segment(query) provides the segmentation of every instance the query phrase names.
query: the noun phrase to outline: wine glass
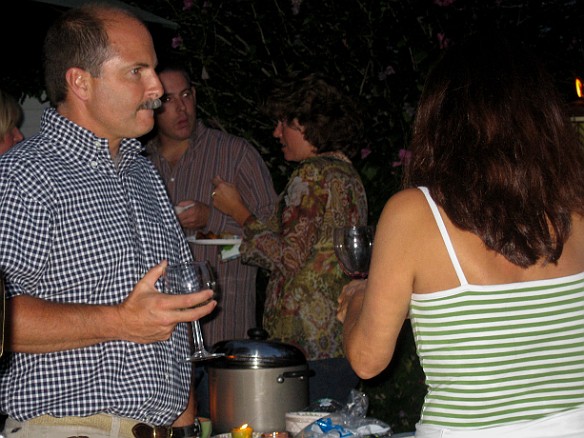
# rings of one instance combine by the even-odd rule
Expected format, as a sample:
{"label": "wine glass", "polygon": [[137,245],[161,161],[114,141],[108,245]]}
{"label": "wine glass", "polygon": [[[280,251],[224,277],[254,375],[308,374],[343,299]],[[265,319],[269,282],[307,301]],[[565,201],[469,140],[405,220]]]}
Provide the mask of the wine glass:
{"label": "wine glass", "polygon": [[369,226],[348,226],[335,228],[333,235],[333,240],[334,250],[340,265],[345,274],[354,279],[362,279],[367,278],[371,256],[375,231],[375,226],[367,225]]}
{"label": "wine glass", "polygon": [[[184,294],[196,292],[206,289],[210,289],[215,290],[216,284],[213,272],[208,261],[191,261],[167,266],[164,275],[164,290],[166,293],[179,294]],[[199,320],[191,321],[194,346],[194,353],[185,360],[192,361],[199,361],[217,358],[224,356],[224,353],[210,353],[205,349],[202,332],[200,327]],[[206,304],[208,301],[197,305],[200,306]]]}

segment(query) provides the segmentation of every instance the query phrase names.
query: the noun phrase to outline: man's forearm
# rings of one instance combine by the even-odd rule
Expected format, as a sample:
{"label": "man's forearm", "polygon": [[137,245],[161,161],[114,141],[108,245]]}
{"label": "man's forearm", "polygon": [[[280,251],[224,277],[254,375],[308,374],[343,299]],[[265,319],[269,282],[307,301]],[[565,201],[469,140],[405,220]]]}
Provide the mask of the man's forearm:
{"label": "man's forearm", "polygon": [[14,352],[41,353],[60,351],[87,346],[114,339],[113,333],[108,333],[111,322],[115,315],[116,309],[112,306],[105,306],[65,303],[56,303],[28,296],[18,296],[7,300],[7,349]]}

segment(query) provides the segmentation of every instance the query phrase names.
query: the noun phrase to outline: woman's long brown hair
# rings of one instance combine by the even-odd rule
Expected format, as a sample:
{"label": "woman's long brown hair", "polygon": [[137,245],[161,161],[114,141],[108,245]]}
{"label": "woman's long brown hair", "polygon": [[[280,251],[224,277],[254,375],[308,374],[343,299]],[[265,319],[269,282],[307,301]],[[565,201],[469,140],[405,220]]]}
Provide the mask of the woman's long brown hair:
{"label": "woman's long brown hair", "polygon": [[463,46],[451,48],[428,77],[417,112],[411,146],[412,157],[404,177],[404,187],[428,186],[433,197],[456,226],[479,236],[487,247],[499,253],[518,266],[527,267],[539,262],[557,262],[562,252],[564,243],[570,234],[573,212],[584,212],[584,156],[575,131],[565,112],[566,107],[541,63],[523,47],[492,35],[488,37],[476,37]]}

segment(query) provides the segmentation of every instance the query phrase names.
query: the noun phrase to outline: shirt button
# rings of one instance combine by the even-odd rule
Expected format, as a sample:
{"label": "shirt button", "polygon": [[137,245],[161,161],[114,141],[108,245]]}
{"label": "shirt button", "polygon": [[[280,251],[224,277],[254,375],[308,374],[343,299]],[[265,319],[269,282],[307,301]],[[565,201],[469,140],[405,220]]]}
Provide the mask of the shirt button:
{"label": "shirt button", "polygon": [[91,161],[90,163],[91,167],[96,168],[98,165],[99,164],[95,161]]}
{"label": "shirt button", "polygon": [[96,140],[94,143],[94,144],[98,149],[100,146],[100,142]]}

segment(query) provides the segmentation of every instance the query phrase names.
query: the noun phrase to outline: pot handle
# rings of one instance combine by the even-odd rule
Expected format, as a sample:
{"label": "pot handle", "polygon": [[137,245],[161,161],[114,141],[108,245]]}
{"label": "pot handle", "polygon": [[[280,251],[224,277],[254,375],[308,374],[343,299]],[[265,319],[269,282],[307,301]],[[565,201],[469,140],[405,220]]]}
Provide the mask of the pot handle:
{"label": "pot handle", "polygon": [[314,376],[315,373],[314,370],[302,370],[298,371],[288,371],[283,373],[278,376],[277,381],[279,383],[284,383],[285,380],[295,378],[293,379],[298,379],[302,380],[309,377]]}

